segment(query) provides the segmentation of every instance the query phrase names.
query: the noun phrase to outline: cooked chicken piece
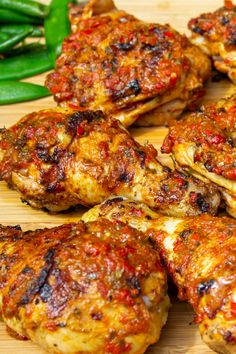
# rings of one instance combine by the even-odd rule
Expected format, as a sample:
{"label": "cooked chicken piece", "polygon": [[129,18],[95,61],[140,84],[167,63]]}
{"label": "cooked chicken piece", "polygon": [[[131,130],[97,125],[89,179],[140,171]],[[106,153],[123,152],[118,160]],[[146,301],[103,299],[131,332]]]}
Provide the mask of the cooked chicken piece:
{"label": "cooked chicken piece", "polygon": [[190,39],[193,44],[198,46],[208,55],[213,58],[213,61],[216,69],[224,73],[227,73],[231,80],[236,84],[236,8],[230,0],[225,0],[225,6],[212,13],[203,14],[198,17],[191,20],[188,25],[189,29],[192,31],[192,36]]}
{"label": "cooked chicken piece", "polygon": [[169,132],[162,146],[162,152],[168,153],[172,152],[177,164],[183,169],[198,177],[206,180],[210,180],[221,187],[222,194],[227,206],[227,210],[232,216],[236,217],[236,150],[235,145],[236,131],[236,94],[229,98],[220,100],[219,102],[204,106],[197,112],[188,115],[185,119],[181,121],[181,124],[177,123],[170,127]]}
{"label": "cooked chicken piece", "polygon": [[91,0],[83,10],[79,7],[72,7],[71,14],[71,23],[72,33],[64,42],[61,54],[58,58],[55,71],[49,75],[46,81],[46,85],[53,94],[55,99],[60,105],[76,109],[100,109],[111,114],[118,119],[127,127],[138,119],[137,124],[142,125],[158,125],[167,124],[169,120],[178,117],[186,107],[192,107],[200,97],[204,94],[203,83],[209,76],[211,69],[211,64],[207,56],[197,47],[192,45],[187,38],[174,30],[168,25],[151,24],[145,23],[122,11],[117,9],[111,0]]}
{"label": "cooked chicken piece", "polygon": [[200,332],[203,339],[211,348],[219,353],[236,354],[236,220],[225,217],[220,218],[204,215],[195,217],[177,218],[163,216],[150,210],[147,206],[119,198],[104,202],[101,206],[96,206],[82,217],[86,221],[95,220],[99,217],[105,217],[111,220],[120,220],[148,235],[159,250],[169,274],[177,286],[180,299],[188,301],[193,307],[196,313],[194,322],[199,324]]}
{"label": "cooked chicken piece", "polygon": [[120,222],[111,222],[103,218],[98,221],[86,224],[82,222],[64,225],[50,229],[22,232],[19,227],[8,227],[0,226],[0,313],[7,326],[21,336],[29,338],[51,353],[75,354],[90,353],[94,354],[125,353],[139,354],[144,353],[148,346],[159,339],[161,329],[166,321],[169,304],[169,299],[166,293],[166,275],[160,263],[158,252],[154,250],[144,234]]}
{"label": "cooked chicken piece", "polygon": [[206,184],[194,178],[179,173],[161,165],[156,159],[157,152],[152,145],[142,146],[133,139],[118,120],[105,115],[100,111],[72,111],[60,109],[54,110],[45,110],[30,114],[9,129],[2,129],[0,133],[0,179],[5,181],[20,192],[22,198],[34,207],[40,208],[44,207],[52,211],[60,211],[79,204],[90,206],[100,203],[112,195],[123,195],[135,200],[144,202],[151,207],[171,215],[195,215],[203,212],[216,213],[220,199],[219,194],[211,184]]}

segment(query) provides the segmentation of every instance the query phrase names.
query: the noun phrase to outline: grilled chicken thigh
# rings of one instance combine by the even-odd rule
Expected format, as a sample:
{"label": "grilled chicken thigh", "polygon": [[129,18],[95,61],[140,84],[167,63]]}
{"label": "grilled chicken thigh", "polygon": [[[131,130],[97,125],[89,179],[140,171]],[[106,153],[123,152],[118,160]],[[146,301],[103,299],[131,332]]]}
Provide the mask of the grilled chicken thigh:
{"label": "grilled chicken thigh", "polygon": [[72,7],[71,14],[71,23],[72,33],[64,42],[61,54],[58,58],[55,71],[49,75],[46,81],[46,85],[53,94],[55,99],[60,105],[76,109],[83,107],[89,109],[100,109],[111,114],[122,122],[126,127],[135,122],[140,125],[162,125],[179,116],[186,107],[192,107],[199,98],[204,94],[203,83],[209,76],[211,69],[211,65],[207,56],[197,47],[191,44],[187,38],[174,30],[168,25],[162,25],[151,23],[145,23],[122,11],[117,9],[111,0],[91,0],[83,10],[79,7]]}
{"label": "grilled chicken thigh", "polygon": [[204,106],[197,112],[189,115],[181,121],[181,124],[177,123],[170,127],[169,132],[162,146],[162,151],[166,153],[172,152],[177,164],[183,169],[198,177],[206,180],[210,180],[219,186],[226,203],[228,212],[236,218],[236,150],[235,146],[236,112],[236,94],[229,98],[220,100],[219,102]]}
{"label": "grilled chicken thigh", "polygon": [[219,194],[211,184],[205,184],[199,180],[179,173],[161,165],[156,158],[157,153],[152,145],[142,146],[133,139],[118,120],[105,115],[100,111],[72,111],[60,109],[35,112],[25,117],[10,129],[2,129],[0,133],[0,179],[5,181],[20,192],[22,198],[34,207],[40,208],[44,207],[52,211],[60,211],[79,204],[90,206],[100,203],[112,195],[122,195],[144,203],[167,214],[176,215],[193,215],[205,212],[215,213],[219,204]]}
{"label": "grilled chicken thigh", "polygon": [[180,299],[188,301],[193,307],[196,313],[195,322],[199,324],[200,332],[203,339],[211,348],[219,353],[236,354],[236,220],[225,217],[220,218],[204,215],[195,217],[177,218],[163,216],[150,210],[147,206],[119,198],[107,201],[92,209],[83,216],[83,220],[90,221],[103,217],[113,220],[120,220],[148,235],[159,250],[162,258],[169,274],[177,285]]}
{"label": "grilled chicken thigh", "polygon": [[145,235],[120,222],[112,222],[103,219],[90,223],[78,223],[63,225],[55,228],[24,232],[18,227],[8,227],[0,226],[0,313],[7,326],[21,336],[29,338],[51,353],[75,354],[90,353],[94,354],[125,353],[139,354],[144,353],[147,347],[159,339],[161,327],[166,323],[169,301],[166,291],[166,276],[159,260],[158,252],[153,249]]}
{"label": "grilled chicken thigh", "polygon": [[190,39],[193,44],[198,46],[208,55],[213,58],[213,61],[216,69],[224,73],[227,73],[231,80],[236,84],[236,6],[229,0],[225,0],[225,6],[212,13],[203,14],[198,17],[191,20],[188,25],[189,28],[192,32],[192,36]]}

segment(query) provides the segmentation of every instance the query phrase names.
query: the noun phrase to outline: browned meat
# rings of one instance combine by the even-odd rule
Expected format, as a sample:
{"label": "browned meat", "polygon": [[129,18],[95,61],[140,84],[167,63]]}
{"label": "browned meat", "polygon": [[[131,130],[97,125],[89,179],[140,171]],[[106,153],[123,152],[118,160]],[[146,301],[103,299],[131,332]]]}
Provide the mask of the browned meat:
{"label": "browned meat", "polygon": [[29,338],[51,353],[60,354],[96,353],[101,354],[121,354],[125,353],[140,354],[144,353],[147,347],[159,339],[161,328],[166,321],[169,302],[166,292],[166,275],[160,263],[157,251],[153,250],[144,234],[120,222],[111,223],[103,218],[95,222],[89,223],[66,224],[52,229],[35,230],[23,233],[19,227],[0,227],[0,313],[7,326],[21,336]]}
{"label": "browned meat", "polygon": [[56,101],[61,105],[76,109],[100,109],[119,119],[126,127],[135,122],[140,125],[162,125],[179,116],[186,107],[192,107],[204,93],[203,86],[203,81],[209,77],[211,66],[209,59],[198,47],[192,45],[187,38],[174,30],[168,25],[162,25],[151,23],[145,23],[128,14],[121,10],[117,10],[112,1],[91,0],[84,9],[78,8],[72,8],[71,15],[71,22],[72,34],[64,41],[62,53],[58,59],[55,71],[49,75],[46,81],[46,85],[52,93]]}
{"label": "browned meat", "polygon": [[212,57],[216,69],[224,73],[227,73],[231,80],[236,84],[236,7],[231,0],[225,0],[225,6],[212,13],[203,14],[196,18],[192,19],[189,23],[189,28],[192,32],[191,42],[195,45],[199,46],[203,51],[203,52]]}
{"label": "browned meat", "polygon": [[183,169],[200,178],[206,180],[210,180],[219,186],[226,203],[228,212],[236,218],[236,151],[235,147],[236,107],[236,95],[233,96],[205,106],[195,113],[187,115],[181,124],[177,123],[171,127],[162,147],[162,151],[166,153],[172,152],[177,164]]}
{"label": "browned meat", "polygon": [[87,221],[95,220],[102,216],[112,220],[120,220],[148,235],[158,248],[168,272],[178,287],[180,299],[188,301],[193,307],[196,313],[195,322],[199,324],[200,332],[203,339],[212,349],[219,353],[236,354],[236,220],[225,217],[220,218],[204,215],[195,217],[177,218],[163,216],[152,211],[146,205],[115,198],[107,201],[91,210],[82,217]]}
{"label": "browned meat", "polygon": [[135,200],[140,201],[161,212],[173,215],[193,215],[207,212],[215,213],[219,204],[219,194],[211,184],[205,184],[199,180],[171,170],[161,165],[156,158],[157,153],[152,145],[142,146],[135,141],[117,120],[105,115],[99,111],[89,111],[81,112],[59,109],[45,110],[30,114],[9,129],[2,129],[0,133],[0,179],[5,181],[20,192],[22,198],[31,205],[38,208],[46,208],[52,211],[60,211],[79,204],[90,206],[100,203],[112,195],[123,195]]}

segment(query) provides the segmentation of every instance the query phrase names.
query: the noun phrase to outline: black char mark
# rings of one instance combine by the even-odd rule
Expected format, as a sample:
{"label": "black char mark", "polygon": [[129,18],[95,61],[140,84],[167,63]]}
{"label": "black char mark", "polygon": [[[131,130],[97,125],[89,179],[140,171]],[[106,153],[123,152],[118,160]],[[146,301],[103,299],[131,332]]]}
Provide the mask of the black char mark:
{"label": "black char mark", "polygon": [[116,197],[111,199],[110,199],[106,201],[102,204],[102,207],[112,206],[117,203],[120,202],[124,201],[125,199],[122,197]]}
{"label": "black char mark", "polygon": [[204,30],[200,29],[202,28],[196,27],[194,27],[192,28],[193,32],[200,34],[201,35],[203,35],[205,33]]}
{"label": "black char mark", "polygon": [[112,92],[112,96],[114,100],[118,99],[132,95],[137,95],[141,92],[141,88],[138,80],[137,79],[133,79],[135,80],[130,81],[123,89]]}
{"label": "black char mark", "polygon": [[116,45],[115,46],[124,51],[128,51],[134,48],[135,43],[134,42],[130,42],[128,43],[120,43]]}
{"label": "black char mark", "polygon": [[49,249],[44,257],[45,263],[46,263],[44,267],[41,271],[38,277],[30,283],[28,288],[25,293],[22,297],[18,304],[18,305],[22,306],[27,304],[31,302],[34,296],[39,293],[44,286],[49,274],[51,269],[52,269],[54,262],[54,258],[55,250],[51,249]]}
{"label": "black char mark", "polygon": [[145,168],[145,164],[146,154],[145,152],[141,150],[137,150],[137,154],[138,154],[141,160],[141,168]]}
{"label": "black char mark", "polygon": [[223,15],[220,19],[221,24],[224,25],[228,24],[230,21],[230,19],[228,17],[224,16]]}
{"label": "black char mark", "polygon": [[198,193],[197,196],[196,202],[199,208],[203,213],[208,212],[210,205],[209,207],[209,203],[207,203],[201,193]]}
{"label": "black char mark", "polygon": [[93,111],[87,110],[89,111],[78,111],[69,116],[67,128],[68,132],[73,133],[71,134],[76,133],[78,126],[84,121],[88,121],[86,122],[90,123],[94,121],[98,121],[105,117],[104,116],[103,112],[98,110],[99,111]]}
{"label": "black char mark", "polygon": [[36,147],[36,152],[39,159],[47,163],[57,163],[59,162],[61,157],[62,157],[64,152],[60,147],[56,147],[54,150],[52,155],[50,155],[48,149],[44,148],[46,147],[41,146],[41,144],[37,144]]}
{"label": "black char mark", "polygon": [[132,92],[133,94],[138,95],[140,93],[141,89],[139,83],[140,82],[136,79],[131,81],[130,81],[128,85],[128,87]]}
{"label": "black char mark", "polygon": [[235,32],[231,38],[230,37],[229,44],[235,46],[236,44],[236,36]]}
{"label": "black char mark", "polygon": [[181,238],[181,239],[186,240],[188,239],[189,235],[191,235],[192,231],[191,229],[186,229],[188,230],[184,230],[179,234]]}
{"label": "black char mark", "polygon": [[50,285],[46,283],[45,283],[41,289],[40,292],[40,298],[41,298],[43,302],[48,302],[52,295],[53,291]]}
{"label": "black char mark", "polygon": [[127,280],[128,286],[131,288],[136,290],[137,292],[136,296],[137,295],[138,297],[141,293],[141,290],[140,283],[138,278],[134,276],[135,277],[129,278]]}
{"label": "black char mark", "polygon": [[129,175],[128,173],[124,172],[123,174],[122,172],[118,178],[119,183],[120,182],[129,183],[132,179]]}
{"label": "black char mark", "polygon": [[197,291],[199,295],[203,295],[207,293],[210,288],[214,285],[215,282],[212,278],[211,280],[203,281],[198,285]]}

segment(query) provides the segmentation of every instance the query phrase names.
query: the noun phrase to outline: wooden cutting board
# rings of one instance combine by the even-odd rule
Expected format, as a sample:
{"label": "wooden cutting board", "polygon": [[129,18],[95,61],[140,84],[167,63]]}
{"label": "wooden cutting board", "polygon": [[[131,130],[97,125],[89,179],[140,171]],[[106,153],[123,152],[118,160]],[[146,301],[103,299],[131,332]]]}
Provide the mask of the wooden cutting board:
{"label": "wooden cutting board", "polygon": [[[142,19],[151,22],[169,23],[179,31],[187,33],[186,25],[190,18],[197,15],[201,12],[211,11],[222,5],[223,0],[206,0],[202,1],[196,0],[116,0],[117,7],[124,9]],[[214,353],[202,342],[198,333],[198,329],[196,325],[190,324],[193,319],[193,313],[189,305],[179,302],[173,298],[172,301],[173,305],[170,312],[167,324],[163,330],[160,341],[148,349],[147,354],[207,354]],[[73,212],[56,215],[51,215],[42,211],[34,210],[20,202],[18,195],[15,191],[9,190],[3,182],[0,182],[0,223],[7,225],[21,224],[24,230],[53,226],[72,221],[77,221],[85,209],[82,208]],[[8,127],[14,123],[25,114],[44,108],[56,107],[52,97],[27,103],[0,107],[0,127],[4,126]],[[43,354],[44,352],[36,345],[29,341],[19,341],[12,338],[8,335],[3,324],[0,322],[0,353],[5,354]],[[138,129],[131,129],[132,135],[141,143],[148,142],[159,148],[168,129],[162,128],[140,128]],[[217,83],[210,82],[206,85],[207,93],[204,102],[212,101],[236,92],[236,87],[226,79]],[[25,80],[26,81],[43,84],[46,75],[41,75]],[[163,161],[167,161],[167,157],[158,155]]]}

